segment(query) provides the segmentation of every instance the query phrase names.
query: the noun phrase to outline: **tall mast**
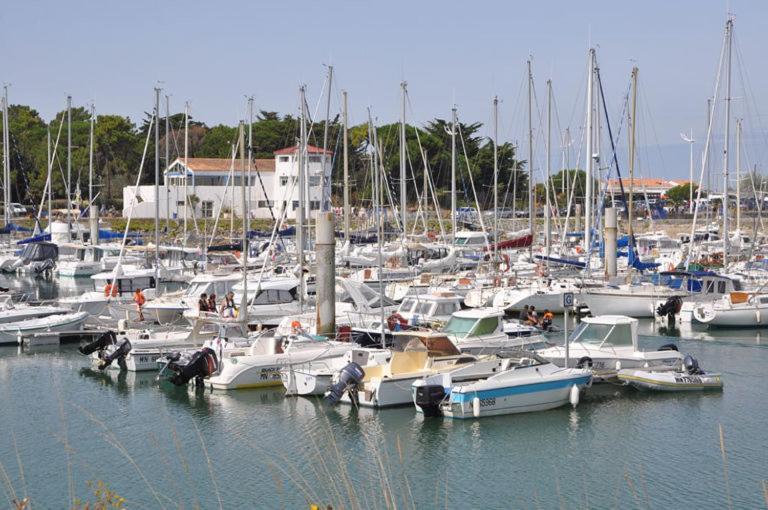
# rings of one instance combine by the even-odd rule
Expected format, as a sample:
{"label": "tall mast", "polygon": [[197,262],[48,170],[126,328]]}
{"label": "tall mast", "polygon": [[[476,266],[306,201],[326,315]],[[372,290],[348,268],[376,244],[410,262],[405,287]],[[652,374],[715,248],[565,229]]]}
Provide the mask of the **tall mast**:
{"label": "tall mast", "polygon": [[155,178],[154,188],[155,200],[155,219],[154,223],[155,231],[155,264],[156,286],[159,282],[160,249],[159,251],[160,237],[159,212],[160,199],[159,192],[160,161],[159,142],[160,125],[159,124],[160,100],[161,88],[155,88]]}
{"label": "tall mast", "polygon": [[400,128],[400,177],[401,223],[403,230],[403,237],[405,238],[407,231],[406,224],[407,218],[406,171],[406,124],[405,126],[407,84],[404,80],[401,84],[401,105]]}
{"label": "tall mast", "polygon": [[52,215],[52,153],[51,140],[50,123],[47,129],[47,147],[48,151],[47,160],[47,176],[48,198],[48,227],[50,233],[52,231],[51,227]]}
{"label": "tall mast", "polygon": [[67,208],[68,239],[71,243],[72,238],[71,235],[72,222],[71,209],[71,165],[72,161],[71,133],[71,96],[67,96],[67,180],[66,187],[67,201],[66,210]]}
{"label": "tall mast", "polygon": [[[93,175],[94,157],[94,149],[95,141],[94,136],[95,114],[95,109],[93,104],[91,104],[90,119],[89,148],[89,196],[88,204],[89,210],[89,219],[94,217]],[[91,243],[95,242],[92,238]]]}
{"label": "tall mast", "polygon": [[589,220],[591,216],[592,190],[593,158],[593,121],[592,117],[593,109],[593,100],[594,94],[593,90],[594,70],[595,50],[590,48],[588,61],[587,106],[586,132],[585,193],[584,203],[585,207],[584,216],[585,220],[584,231],[584,248],[586,253],[589,253],[591,242],[591,226]]}
{"label": "tall mast", "polygon": [[250,208],[252,205],[252,193],[253,183],[252,179],[253,155],[253,135],[252,131],[254,119],[253,109],[254,103],[254,98],[249,96],[248,101],[248,148],[247,157],[248,161],[247,170],[247,198],[244,216],[244,220],[247,224],[247,232],[250,232],[250,223],[251,219]]}
{"label": "tall mast", "polygon": [[729,157],[730,147],[729,143],[730,133],[731,99],[731,70],[732,36],[733,22],[732,18],[726,22],[725,35],[727,47],[726,52],[727,63],[725,103],[725,123],[723,157],[723,197],[722,201],[723,223],[723,266],[727,269],[728,261],[728,254],[730,245],[729,232],[728,197],[729,173]]}
{"label": "tall mast", "polygon": [[741,233],[741,168],[740,161],[741,145],[742,123],[741,119],[736,119],[736,152],[735,156],[736,164],[736,228],[737,232]]}
{"label": "tall mast", "polygon": [[[170,135],[169,108],[170,110],[169,101],[169,95],[165,94],[165,99],[165,143],[165,173],[167,174],[170,163],[169,159],[170,155]],[[170,232],[170,198],[167,183],[167,178],[164,180],[165,184],[164,188],[165,188],[164,194],[166,198],[166,232]]]}
{"label": "tall mast", "polygon": [[493,153],[494,166],[493,183],[494,213],[494,263],[498,262],[498,234],[499,230],[498,225],[498,98],[496,95],[493,100],[493,122],[494,126]]}
{"label": "tall mast", "polygon": [[184,128],[184,210],[183,227],[184,231],[183,240],[183,247],[186,247],[187,238],[188,204],[188,170],[187,166],[188,162],[188,146],[189,138],[188,134],[189,124],[189,103],[185,101]]}
{"label": "tall mast", "polygon": [[545,205],[545,228],[546,232],[545,243],[545,247],[547,258],[547,268],[549,268],[549,257],[551,253],[551,210],[550,197],[551,175],[551,133],[552,111],[552,84],[551,80],[547,80],[548,97],[547,108],[547,131],[546,154],[546,175],[545,192],[546,196]]}
{"label": "tall mast", "polygon": [[[326,166],[326,162],[328,147],[328,139],[330,116],[331,97],[333,77],[333,66],[328,65],[328,83],[326,107],[326,113],[323,140],[323,153],[321,158],[322,166],[322,171],[321,182],[323,183],[322,190],[322,194],[321,198],[322,202],[320,210],[325,211],[330,207],[330,197],[325,197],[326,184],[326,179],[330,179],[330,176],[325,176]],[[326,202],[326,198],[328,198],[328,202]]]}
{"label": "tall mast", "polygon": [[[304,224],[305,179],[304,167],[306,140],[305,97],[305,86],[300,86],[300,141],[296,153],[298,157],[298,166],[297,185],[299,190],[298,206],[296,210],[297,226],[297,243],[299,270],[300,288],[299,296],[300,312],[303,312],[305,286],[303,274],[304,268],[304,251],[305,247]],[[290,200],[287,207],[291,207]]]}
{"label": "tall mast", "polygon": [[3,105],[3,170],[4,192],[3,200],[4,202],[4,224],[9,224],[11,219],[10,214],[10,160],[9,125],[8,114],[9,110],[8,99],[8,86],[4,84]]}
{"label": "tall mast", "polygon": [[630,241],[630,249],[634,249],[633,236],[633,205],[634,183],[634,172],[636,145],[636,117],[637,95],[637,80],[639,71],[637,67],[633,67],[632,72],[632,96],[629,150],[629,191],[628,214],[628,233]]}
{"label": "tall mast", "polygon": [[[457,123],[457,110],[455,106],[452,109],[451,145],[451,212],[452,234],[452,244],[455,248],[456,241],[457,229],[456,215],[457,203],[456,176],[456,145]],[[427,190],[425,185],[424,193],[426,197]],[[423,213],[426,214],[426,208]]]}
{"label": "tall mast", "polygon": [[344,230],[344,235],[345,241],[350,241],[350,204],[349,181],[348,141],[348,97],[346,91],[342,91],[343,105],[343,196]]}
{"label": "tall mast", "polygon": [[[242,223],[242,249],[241,253],[242,259],[242,267],[241,265],[243,287],[240,310],[238,317],[246,327],[248,323],[247,315],[248,309],[247,266],[248,251],[247,224],[245,214],[247,213],[246,200],[246,183],[247,169],[250,165],[250,160],[246,166],[244,131],[244,122],[241,120],[239,124],[239,138],[241,169],[241,212],[243,220]],[[233,216],[235,211],[232,211]]]}
{"label": "tall mast", "polygon": [[[376,225],[378,273],[380,300],[381,299],[383,303],[384,295],[383,270],[383,258],[382,254],[383,242],[383,223],[381,220],[382,203],[380,191],[383,187],[382,178],[382,173],[379,167],[380,156],[377,133],[376,129],[372,121],[370,110],[368,110],[369,128],[372,134],[374,149],[371,160],[373,192],[372,202],[374,213],[374,221]],[[381,346],[386,348],[386,342],[384,326],[386,324],[384,314],[384,307],[380,305],[380,330]]]}
{"label": "tall mast", "polygon": [[[527,62],[528,72],[528,156],[529,178],[529,229],[533,238],[534,234],[535,204],[533,178],[534,180],[533,169],[533,142],[532,119],[532,95],[533,81],[530,58]],[[530,245],[532,250],[533,243]]]}

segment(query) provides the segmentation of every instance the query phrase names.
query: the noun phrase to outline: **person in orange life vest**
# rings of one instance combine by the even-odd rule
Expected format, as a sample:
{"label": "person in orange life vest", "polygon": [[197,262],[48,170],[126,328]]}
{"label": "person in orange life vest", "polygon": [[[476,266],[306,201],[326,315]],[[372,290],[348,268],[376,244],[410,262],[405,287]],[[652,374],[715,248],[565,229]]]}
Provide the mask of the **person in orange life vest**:
{"label": "person in orange life vest", "polygon": [[137,306],[138,315],[139,317],[139,321],[144,321],[143,310],[143,306],[146,302],[146,298],[140,288],[134,292],[134,300]]}

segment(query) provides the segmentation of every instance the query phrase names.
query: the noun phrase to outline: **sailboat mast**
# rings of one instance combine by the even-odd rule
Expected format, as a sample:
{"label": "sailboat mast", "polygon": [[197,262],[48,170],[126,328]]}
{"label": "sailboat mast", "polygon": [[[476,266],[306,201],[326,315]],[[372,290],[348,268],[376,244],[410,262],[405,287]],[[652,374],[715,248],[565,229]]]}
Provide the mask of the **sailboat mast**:
{"label": "sailboat mast", "polygon": [[71,96],[67,96],[67,181],[66,186],[67,202],[66,207],[67,211],[68,237],[68,242],[72,240],[71,234],[72,224],[71,207],[72,209],[71,182],[71,169],[72,157],[71,134]]}
{"label": "sailboat mast", "polygon": [[[457,110],[455,106],[452,109],[451,145],[451,211],[452,233],[452,244],[455,248],[456,241],[457,229],[456,215],[457,203],[456,176],[456,144],[457,122]],[[427,190],[425,185],[424,193],[426,197]],[[424,214],[426,214],[426,199],[425,204]],[[425,179],[426,177],[426,170],[425,172]]]}
{"label": "sailboat mast", "polygon": [[742,123],[741,119],[736,119],[736,152],[735,156],[736,176],[736,228],[737,232],[741,233],[741,174],[740,161],[741,145]]}
{"label": "sailboat mast", "polygon": [[632,72],[632,98],[629,149],[629,190],[628,213],[628,233],[630,240],[630,246],[633,250],[634,245],[632,241],[633,237],[633,218],[634,172],[636,145],[636,117],[637,95],[637,80],[639,71],[637,67],[633,67]]}
{"label": "sailboat mast", "polygon": [[494,263],[498,263],[498,234],[499,230],[498,225],[498,98],[496,95],[493,100],[493,122],[494,126],[493,151],[494,168],[493,181],[494,217]]}
{"label": "sailboat mast", "polygon": [[[296,152],[298,158],[297,163],[298,178],[297,183],[299,189],[298,206],[295,211],[297,222],[297,245],[299,269],[300,289],[299,295],[300,313],[303,313],[304,305],[304,297],[305,287],[303,274],[304,268],[304,251],[305,247],[304,232],[304,212],[305,190],[305,180],[304,167],[306,140],[305,101],[305,88],[303,85],[300,89],[300,140],[298,148]],[[291,207],[290,200],[286,207]]]}
{"label": "sailboat mast", "polygon": [[725,102],[725,123],[723,157],[723,196],[722,200],[723,222],[723,267],[727,269],[728,261],[729,244],[730,246],[729,233],[728,195],[729,175],[729,160],[730,144],[729,146],[730,132],[731,102],[731,69],[732,39],[733,19],[727,19],[725,31],[725,37],[727,46],[726,53],[727,62]]}
{"label": "sailboat mast", "polygon": [[47,176],[48,198],[48,226],[49,232],[51,232],[52,210],[52,154],[51,139],[50,124],[47,128]]}
{"label": "sailboat mast", "polygon": [[95,113],[94,105],[92,103],[90,114],[91,117],[90,122],[89,145],[89,207],[91,211],[90,215],[92,215],[93,199],[93,173],[94,151],[94,135]]}
{"label": "sailboat mast", "polygon": [[[239,124],[239,137],[241,169],[241,212],[243,220],[242,223],[242,249],[241,253],[242,259],[242,273],[243,291],[241,301],[240,311],[238,317],[247,327],[248,303],[247,272],[248,244],[248,234],[246,218],[247,209],[246,198],[246,185],[247,167],[250,166],[250,160],[246,166],[244,131],[244,121],[241,120]],[[233,216],[235,211],[232,211]]]}
{"label": "sailboat mast", "polygon": [[400,177],[401,223],[403,231],[403,236],[405,239],[407,232],[406,223],[407,219],[406,170],[406,124],[405,126],[407,84],[404,80],[401,84],[401,99],[400,132]]}
{"label": "sailboat mast", "polygon": [[253,126],[254,118],[253,111],[254,101],[253,97],[248,97],[248,148],[247,157],[248,161],[247,170],[247,177],[246,181],[247,185],[247,198],[244,216],[244,221],[246,222],[247,232],[250,232],[251,220],[250,208],[252,205],[252,189],[254,184],[252,179],[253,155]]}
{"label": "sailboat mast", "polygon": [[[532,94],[533,80],[531,66],[531,60],[527,60],[528,76],[528,158],[529,180],[528,184],[529,190],[529,228],[532,238],[534,237],[535,203],[534,191],[533,158],[533,142],[532,119]],[[533,243],[531,243],[530,248],[532,250]]]}
{"label": "sailboat mast", "polygon": [[160,125],[159,121],[160,103],[160,88],[155,88],[155,107],[154,111],[155,115],[155,180],[154,184],[155,204],[154,218],[155,234],[155,264],[156,286],[159,280],[160,251],[159,249],[160,239],[159,216],[159,207],[160,203],[159,190],[160,162],[159,141]]}
{"label": "sailboat mast", "polygon": [[347,91],[342,91],[343,105],[343,203],[344,225],[344,235],[345,241],[350,241],[350,204],[349,181],[348,139],[348,100]]}
{"label": "sailboat mast", "polygon": [[[333,78],[333,66],[328,66],[328,84],[326,106],[326,112],[323,139],[323,153],[321,159],[323,176],[322,174],[321,181],[325,184],[326,178],[330,179],[330,176],[325,176],[326,166],[326,161],[328,149],[328,139],[330,116],[331,97]],[[330,206],[330,197],[325,197],[325,189],[328,188],[323,183],[321,200],[322,200],[321,210],[326,211]]]}
{"label": "sailboat mast", "polygon": [[594,92],[593,93],[594,70],[595,50],[590,48],[589,52],[587,81],[587,108],[586,131],[585,181],[584,214],[585,223],[584,228],[584,249],[588,254],[591,244],[591,227],[590,220],[591,214],[592,192],[593,158],[593,121],[592,117]]}
{"label": "sailboat mast", "polygon": [[184,128],[184,210],[183,227],[184,231],[183,238],[183,247],[186,248],[187,239],[188,213],[188,166],[187,168],[188,160],[188,148],[189,138],[188,134],[189,126],[189,103],[185,101]]}
{"label": "sailboat mast", "polygon": [[[169,108],[170,110],[169,101],[169,95],[165,94],[165,99],[165,154],[165,173],[167,174],[170,163],[169,159],[170,155],[170,135]],[[165,180],[164,193],[166,200],[166,232],[170,232],[170,198],[167,183],[167,177]]]}
{"label": "sailboat mast", "polygon": [[10,187],[10,160],[9,127],[8,114],[9,110],[8,99],[8,86],[4,84],[3,103],[3,169],[4,195],[3,199],[4,203],[4,221],[5,225],[10,224],[10,195],[9,191]]}
{"label": "sailboat mast", "polygon": [[547,82],[548,95],[547,108],[547,131],[546,154],[546,175],[545,192],[546,196],[545,205],[545,228],[546,232],[545,243],[545,247],[547,259],[547,270],[549,270],[549,259],[551,252],[551,210],[550,197],[551,175],[551,134],[552,112],[552,83],[550,79]]}

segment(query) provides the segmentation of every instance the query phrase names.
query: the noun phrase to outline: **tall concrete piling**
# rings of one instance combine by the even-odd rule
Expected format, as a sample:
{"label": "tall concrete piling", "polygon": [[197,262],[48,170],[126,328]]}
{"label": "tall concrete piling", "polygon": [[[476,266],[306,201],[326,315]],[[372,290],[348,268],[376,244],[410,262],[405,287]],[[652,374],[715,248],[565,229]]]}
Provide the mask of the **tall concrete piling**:
{"label": "tall concrete piling", "polygon": [[317,303],[316,307],[317,319],[316,334],[332,337],[335,333],[335,279],[336,275],[335,266],[335,250],[334,217],[333,212],[320,212],[317,217],[316,224],[316,295]]}
{"label": "tall concrete piling", "polygon": [[617,213],[615,207],[606,207],[604,215],[604,237],[605,241],[604,245],[605,257],[605,276],[610,278],[617,276]]}

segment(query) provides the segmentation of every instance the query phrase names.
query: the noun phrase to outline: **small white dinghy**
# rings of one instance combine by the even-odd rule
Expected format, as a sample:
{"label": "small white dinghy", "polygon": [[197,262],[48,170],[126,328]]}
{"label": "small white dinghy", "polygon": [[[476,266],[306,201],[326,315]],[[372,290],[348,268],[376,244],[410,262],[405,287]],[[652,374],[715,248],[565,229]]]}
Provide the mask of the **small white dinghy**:
{"label": "small white dinghy", "polygon": [[647,369],[623,369],[618,371],[617,376],[619,380],[640,390],[647,390],[673,392],[678,391],[690,391],[723,390],[722,374],[716,373],[709,373],[702,370],[695,359],[691,355],[686,355],[681,365],[671,370]]}

